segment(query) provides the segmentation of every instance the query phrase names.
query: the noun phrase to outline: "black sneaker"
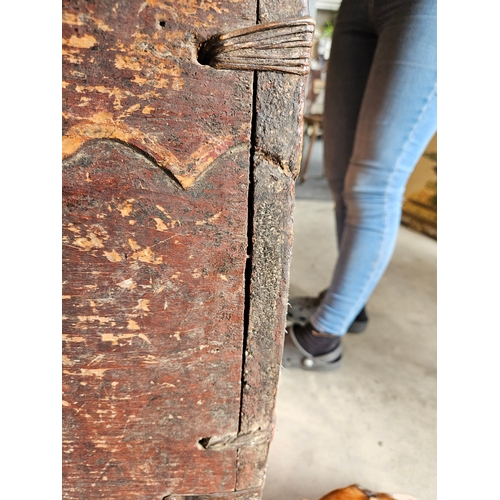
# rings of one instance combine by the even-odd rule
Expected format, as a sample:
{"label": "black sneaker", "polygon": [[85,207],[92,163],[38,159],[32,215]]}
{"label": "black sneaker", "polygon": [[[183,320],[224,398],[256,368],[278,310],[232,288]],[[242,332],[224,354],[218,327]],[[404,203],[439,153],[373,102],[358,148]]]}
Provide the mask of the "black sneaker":
{"label": "black sneaker", "polygon": [[[282,361],[283,368],[292,368],[297,367],[309,371],[322,371],[322,372],[335,370],[341,366],[342,356],[342,352],[341,337],[333,335],[323,334],[314,330],[311,324],[308,321],[305,325],[295,324],[289,326],[286,333]],[[318,347],[314,341],[315,339],[311,340],[312,336],[317,337],[319,344],[319,352],[324,352],[321,348],[326,346],[327,352],[320,354],[312,355],[309,351]],[[324,341],[325,345],[321,345]]]}

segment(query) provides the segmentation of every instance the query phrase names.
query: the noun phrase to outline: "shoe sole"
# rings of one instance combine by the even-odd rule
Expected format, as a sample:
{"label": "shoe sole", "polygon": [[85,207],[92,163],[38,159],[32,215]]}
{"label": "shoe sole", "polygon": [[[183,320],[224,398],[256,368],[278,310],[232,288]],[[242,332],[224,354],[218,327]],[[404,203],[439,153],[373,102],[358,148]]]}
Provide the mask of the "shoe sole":
{"label": "shoe sole", "polygon": [[287,331],[285,339],[282,361],[283,368],[300,368],[306,371],[327,372],[336,370],[342,366],[342,347],[340,346],[334,351],[338,357],[331,361],[326,362],[316,357],[312,357],[306,356],[298,349],[293,340],[291,334]]}
{"label": "shoe sole", "polygon": [[361,333],[365,331],[367,327],[368,321],[354,321],[351,325],[348,330],[348,333],[352,333],[356,334]]}

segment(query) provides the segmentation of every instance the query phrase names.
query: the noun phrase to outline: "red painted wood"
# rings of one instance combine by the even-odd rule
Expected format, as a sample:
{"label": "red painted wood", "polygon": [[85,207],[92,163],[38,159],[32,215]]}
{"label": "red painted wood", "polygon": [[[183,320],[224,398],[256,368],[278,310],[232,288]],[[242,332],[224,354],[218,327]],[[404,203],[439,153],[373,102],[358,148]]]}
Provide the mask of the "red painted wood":
{"label": "red painted wood", "polygon": [[63,20],[64,127],[63,210],[64,241],[63,362],[64,498],[161,498],[169,494],[200,494],[235,490],[237,449],[205,450],[197,444],[202,437],[237,434],[239,419],[243,344],[249,160],[253,74],[217,71],[196,63],[197,41],[226,26],[242,23],[255,12],[254,2],[240,2],[238,9],[228,9],[217,2],[205,5],[192,1],[179,6],[157,1],[86,2],[77,0],[64,3]]}
{"label": "red painted wood", "polygon": [[[304,77],[260,72],[254,88],[254,72],[218,70],[197,63],[197,50],[203,42],[214,35],[257,23],[256,0],[197,1],[139,0],[63,0],[63,499],[85,499],[256,500],[261,497],[269,445],[274,427],[273,416],[280,365],[286,308],[292,232],[293,189],[299,163]],[[307,12],[302,0],[288,0],[279,6],[268,0],[259,1],[260,23],[304,16]]]}
{"label": "red painted wood", "polygon": [[[208,173],[205,184],[186,192],[178,188],[159,168],[125,146],[102,142],[87,145],[64,167],[64,379],[64,478],[66,498],[149,498],[171,492],[199,493],[234,489],[236,463],[234,450],[213,452],[198,449],[197,442],[201,437],[234,433],[238,430],[243,324],[246,235],[246,210],[232,208],[229,197],[244,207],[246,200],[246,185],[236,180],[245,176],[245,168],[231,161]],[[240,153],[239,161],[244,164],[248,154]]]}
{"label": "red painted wood", "polygon": [[136,146],[152,157],[157,163],[171,171],[185,187],[189,187],[211,164],[214,159],[229,148],[248,141],[251,127],[252,73],[218,70],[197,63],[198,46],[212,35],[231,28],[255,24],[255,0],[201,2],[190,0],[178,3],[159,0],[97,0],[92,2],[81,0],[64,0],[63,6],[63,157],[71,155],[87,140],[94,138],[113,138]]}

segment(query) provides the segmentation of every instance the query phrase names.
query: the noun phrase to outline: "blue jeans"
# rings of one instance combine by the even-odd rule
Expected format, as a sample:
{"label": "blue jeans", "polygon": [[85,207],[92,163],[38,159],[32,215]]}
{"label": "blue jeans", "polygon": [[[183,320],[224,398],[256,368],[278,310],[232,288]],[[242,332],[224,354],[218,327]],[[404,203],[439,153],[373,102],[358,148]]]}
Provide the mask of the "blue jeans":
{"label": "blue jeans", "polygon": [[343,335],[371,295],[387,267],[394,250],[401,217],[402,202],[407,180],[436,130],[436,0],[342,0],[335,26],[327,76],[324,118],[324,166],[335,204],[339,256],[330,286],[321,304],[311,318],[314,328],[327,333]]}

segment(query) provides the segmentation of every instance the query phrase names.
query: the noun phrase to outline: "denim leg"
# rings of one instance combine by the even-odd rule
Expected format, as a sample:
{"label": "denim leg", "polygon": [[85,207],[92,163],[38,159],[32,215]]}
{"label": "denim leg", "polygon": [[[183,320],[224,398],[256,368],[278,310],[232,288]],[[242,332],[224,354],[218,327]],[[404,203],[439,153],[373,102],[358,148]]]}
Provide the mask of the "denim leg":
{"label": "denim leg", "polygon": [[[318,330],[338,335],[343,335],[380,280],[392,256],[401,219],[401,209],[406,183],[417,162],[436,130],[436,0],[374,0],[370,5],[371,24],[378,37],[356,124],[354,140],[341,191],[330,181],[336,202],[339,198],[345,207],[338,259],[331,284],[321,304],[310,320]],[[333,136],[331,140],[334,146],[338,139]],[[336,176],[330,173],[330,180]]]}
{"label": "denim leg", "polygon": [[334,198],[337,236],[337,244],[340,244],[345,218],[345,206],[343,195],[345,178],[353,148],[359,113],[377,43],[377,38],[369,22],[367,2],[351,2],[344,0],[341,4],[332,40],[325,92],[325,106],[323,120],[324,165],[325,174]]}

